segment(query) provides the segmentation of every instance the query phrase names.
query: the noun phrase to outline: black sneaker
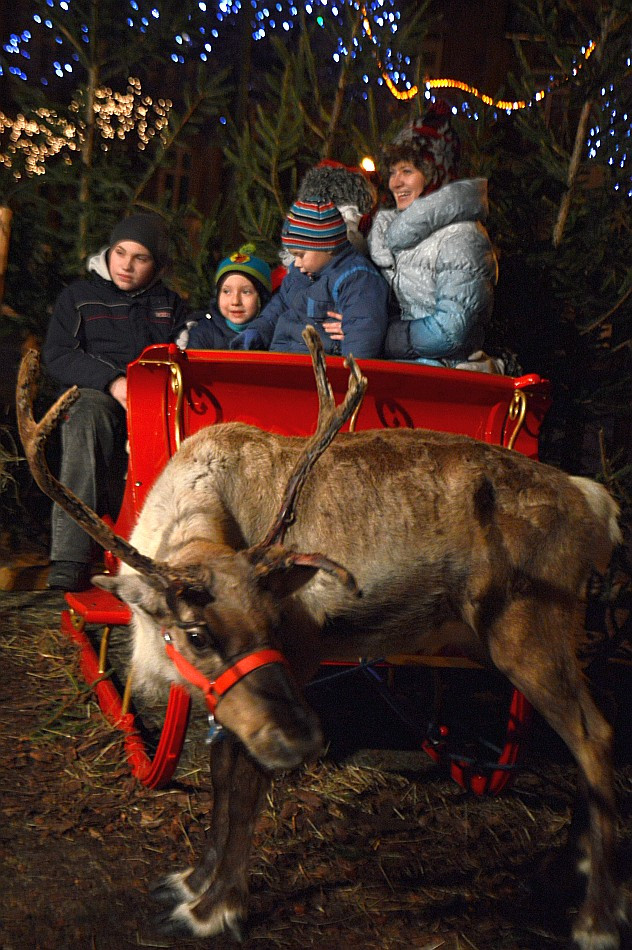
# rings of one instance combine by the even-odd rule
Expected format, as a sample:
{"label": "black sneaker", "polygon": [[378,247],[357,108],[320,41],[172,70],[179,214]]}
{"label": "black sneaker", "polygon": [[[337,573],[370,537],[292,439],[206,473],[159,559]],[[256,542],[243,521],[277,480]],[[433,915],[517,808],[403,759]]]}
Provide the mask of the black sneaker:
{"label": "black sneaker", "polygon": [[53,589],[74,592],[87,590],[90,586],[91,569],[88,563],[69,561],[52,561],[47,584],[48,589]]}

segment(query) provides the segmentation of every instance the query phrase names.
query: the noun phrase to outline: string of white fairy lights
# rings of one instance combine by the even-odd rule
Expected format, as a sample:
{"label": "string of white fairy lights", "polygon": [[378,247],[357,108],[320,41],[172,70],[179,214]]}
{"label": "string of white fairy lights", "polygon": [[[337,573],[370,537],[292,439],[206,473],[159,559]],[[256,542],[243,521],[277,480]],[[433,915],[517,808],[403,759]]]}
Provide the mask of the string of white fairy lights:
{"label": "string of white fairy lights", "polygon": [[[309,0],[302,5],[302,14],[316,18],[317,25],[325,27],[325,14],[342,25],[344,5],[351,4],[362,16],[362,32],[353,40],[352,57],[357,57],[366,41],[378,65],[378,80],[399,102],[414,99],[421,89],[408,78],[406,70],[412,66],[410,57],[395,53],[383,39],[398,32],[402,15],[394,0]],[[41,109],[28,118],[21,114],[12,118],[0,112],[0,163],[13,170],[15,178],[44,174],[47,160],[60,154],[69,164],[80,148],[84,133],[83,122],[63,119],[51,109]],[[113,141],[136,133],[138,149],[145,149],[155,137],[164,138],[172,102],[166,98],[155,99],[142,93],[140,81],[130,76],[125,93],[104,87],[96,93],[95,115],[102,148],[108,149]],[[461,112],[475,122],[479,117],[479,107],[471,103],[472,99],[493,110],[494,116],[539,105],[546,97],[574,77],[596,48],[592,41],[580,50],[569,77],[550,77],[547,86],[536,90],[528,100],[495,99],[464,81],[447,78],[425,78],[421,90],[426,98],[433,98],[435,91],[454,90],[462,94]],[[220,0],[214,3],[199,0],[195,8],[197,19],[190,15],[190,31],[175,34],[171,61],[183,64],[191,54],[207,62],[221,38],[221,30],[244,9],[241,0]],[[592,126],[586,145],[588,158],[597,158],[602,147],[607,146],[609,164],[620,172],[626,168],[632,128],[630,117],[618,108],[613,85],[601,89],[601,112],[606,124]],[[50,30],[59,53],[50,65],[58,80],[72,77],[82,58],[59,26],[71,11],[72,0],[44,0],[52,15],[33,13],[33,22],[39,29]],[[289,32],[298,24],[299,8],[292,0],[248,0],[253,40],[259,42],[271,31]],[[159,22],[161,14],[154,0],[129,0],[120,10],[128,28],[147,34]],[[11,35],[3,47],[9,61],[9,73],[26,82],[32,31],[27,30]],[[335,62],[350,54],[341,35],[331,56]],[[76,41],[88,45],[91,41],[89,26],[82,24]],[[71,109],[80,114],[81,102],[74,102]],[[367,73],[361,79],[367,87],[371,80]],[[50,85],[47,76],[41,76],[41,85]]]}

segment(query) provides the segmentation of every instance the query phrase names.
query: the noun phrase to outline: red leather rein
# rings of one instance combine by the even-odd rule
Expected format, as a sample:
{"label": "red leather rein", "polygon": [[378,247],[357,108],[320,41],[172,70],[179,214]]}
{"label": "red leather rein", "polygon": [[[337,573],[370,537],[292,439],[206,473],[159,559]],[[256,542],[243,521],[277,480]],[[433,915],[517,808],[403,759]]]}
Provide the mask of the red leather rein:
{"label": "red leather rein", "polygon": [[180,674],[192,685],[202,690],[208,710],[213,716],[219,701],[233,686],[250,673],[263,666],[275,663],[280,663],[289,666],[285,657],[277,650],[270,648],[260,649],[237,659],[234,663],[219,675],[216,680],[210,680],[205,676],[178,651],[172,643],[168,633],[163,632],[167,656],[174,664]]}

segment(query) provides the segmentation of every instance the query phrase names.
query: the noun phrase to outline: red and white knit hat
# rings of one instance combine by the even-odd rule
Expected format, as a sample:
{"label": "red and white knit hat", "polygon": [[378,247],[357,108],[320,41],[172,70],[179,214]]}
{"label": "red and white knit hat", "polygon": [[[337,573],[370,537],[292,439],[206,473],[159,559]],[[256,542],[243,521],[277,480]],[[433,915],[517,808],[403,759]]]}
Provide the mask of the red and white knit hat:
{"label": "red and white knit hat", "polygon": [[410,121],[393,141],[392,145],[403,147],[410,146],[419,160],[432,167],[433,173],[423,194],[437,189],[458,177],[458,167],[460,156],[460,140],[450,123],[451,108],[445,100],[438,100],[431,104],[422,117]]}

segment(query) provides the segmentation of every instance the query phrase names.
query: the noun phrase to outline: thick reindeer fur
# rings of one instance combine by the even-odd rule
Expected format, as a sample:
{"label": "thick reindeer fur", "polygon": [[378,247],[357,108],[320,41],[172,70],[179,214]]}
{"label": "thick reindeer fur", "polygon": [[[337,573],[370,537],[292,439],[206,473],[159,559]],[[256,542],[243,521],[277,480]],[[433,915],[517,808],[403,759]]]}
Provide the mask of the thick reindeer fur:
{"label": "thick reindeer fur", "polygon": [[[286,547],[323,553],[351,570],[362,592],[359,599],[325,573],[313,571],[281,592],[262,588],[252,567],[236,553],[255,546],[276,514],[284,488],[305,440],[272,434],[236,422],[207,428],[187,439],[152,487],[130,542],[140,553],[177,569],[208,564],[212,602],[204,611],[204,621],[215,634],[212,650],[192,647],[156,591],[128,566],[110,583],[134,609],[133,675],[138,688],[156,692],[179,677],[164,652],[161,628],[166,623],[184,656],[209,676],[247,643],[269,642],[283,650],[299,683],[307,681],[321,661],[435,650],[446,643],[494,664],[521,690],[567,744],[578,762],[585,820],[576,824],[575,858],[588,872],[586,899],[575,924],[575,943],[583,950],[607,950],[619,946],[618,925],[626,913],[613,878],[614,804],[610,728],[592,701],[575,656],[582,625],[582,600],[592,568],[605,565],[620,536],[617,505],[604,488],[507,450],[457,435],[406,429],[340,434],[316,463],[303,488],[295,519],[285,535]],[[212,750],[215,798],[208,853],[197,867],[171,879],[165,928],[206,937],[227,927],[238,933],[247,913],[247,861],[254,818],[269,779],[267,769],[292,766],[317,749],[321,736],[302,700],[281,684],[281,673],[269,673],[266,684],[242,682],[222,699],[217,715],[232,735]]]}
{"label": "thick reindeer fur", "polygon": [[606,570],[611,556],[613,544],[620,544],[622,540],[621,530],[618,524],[619,509],[613,499],[598,483],[584,477],[571,476],[570,480],[582,491],[597,520],[608,526],[604,547],[596,547],[602,540],[598,537],[594,538],[593,564],[596,569],[602,572]]}
{"label": "thick reindeer fur", "polygon": [[[393,430],[341,434],[320,461],[304,488],[295,524],[288,530],[287,543],[302,550],[320,550],[346,566],[355,576],[363,595],[355,599],[330,578],[318,575],[296,596],[290,609],[325,631],[307,668],[327,657],[352,658],[422,650],[440,628],[466,623],[477,657],[487,648],[491,622],[502,615],[512,598],[522,591],[538,604],[579,597],[596,557],[601,564],[620,538],[616,503],[600,485],[531,461],[521,455],[460,436],[421,430]],[[160,476],[149,495],[130,542],[143,554],[175,565],[202,561],[208,544],[240,549],[256,543],[274,514],[290,470],[304,442],[235,423],[205,429],[186,440]],[[137,619],[133,664],[137,687],[151,690],[178,677],[166,656],[155,624]],[[566,631],[571,650],[575,631]],[[131,600],[125,587],[120,595]],[[123,576],[133,572],[123,565]]]}
{"label": "thick reindeer fur", "polygon": [[615,802],[611,759],[612,731],[590,695],[576,657],[586,585],[593,567],[603,567],[620,538],[617,506],[604,488],[525,458],[520,454],[460,436],[420,430],[392,429],[335,435],[357,406],[367,384],[351,359],[349,390],[341,407],[335,407],[313,329],[312,349],[320,406],[318,427],[311,440],[286,437],[236,423],[212,426],[185,440],[151,489],[128,545],[57,482],[44,465],[43,443],[58,414],[52,410],[35,426],[29,396],[34,360],[25,360],[17,388],[20,430],[37,483],[102,544],[111,544],[125,562],[119,575],[94,580],[117,593],[133,610],[133,677],[137,688],[158,692],[180,677],[165,652],[164,639],[210,681],[255,655],[275,656],[236,681],[219,699],[215,717],[226,729],[224,740],[213,745],[210,764],[214,793],[207,850],[196,866],[169,877],[156,893],[168,906],[160,921],[166,932],[210,937],[226,928],[239,938],[248,914],[248,860],[256,818],[273,770],[294,767],[321,749],[320,726],[300,691],[322,661],[436,650],[447,643],[493,663],[527,698],[565,742],[578,764],[578,804],[571,827],[569,854],[586,879],[586,894],[573,925],[574,941],[581,950],[613,950],[620,945],[618,926],[625,918],[625,906],[614,876]]}

